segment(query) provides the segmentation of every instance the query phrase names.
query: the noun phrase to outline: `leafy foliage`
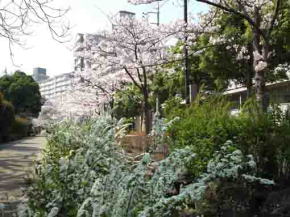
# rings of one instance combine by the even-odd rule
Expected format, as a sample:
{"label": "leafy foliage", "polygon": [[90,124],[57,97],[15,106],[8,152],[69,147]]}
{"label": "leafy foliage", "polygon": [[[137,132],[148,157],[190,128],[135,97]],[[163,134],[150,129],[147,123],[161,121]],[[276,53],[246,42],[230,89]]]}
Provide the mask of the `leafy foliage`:
{"label": "leafy foliage", "polygon": [[0,78],[0,91],[4,93],[5,98],[11,102],[15,108],[16,114],[27,113],[33,116],[37,116],[40,110],[41,106],[41,98],[38,85],[31,76],[27,76],[24,72],[17,71],[12,75],[6,75]]}
{"label": "leafy foliage", "polygon": [[196,173],[203,171],[214,152],[218,149],[220,145],[233,138],[235,134],[235,125],[234,120],[230,115],[229,111],[230,105],[222,96],[218,97],[211,97],[204,99],[200,96],[189,108],[177,109],[172,109],[172,113],[168,117],[172,117],[176,116],[180,118],[169,130],[170,135],[173,141],[171,145],[172,149],[182,148],[187,146],[192,147],[192,151],[198,154],[199,158],[194,163],[194,168],[197,169]]}
{"label": "leafy foliage", "polygon": [[200,158],[195,162],[193,167],[198,175],[204,169],[212,155],[219,147],[219,145],[224,143],[228,140],[232,140],[238,147],[242,151],[247,154],[252,154],[257,162],[259,174],[266,177],[275,179],[288,178],[289,160],[289,146],[290,138],[286,132],[290,131],[289,124],[289,115],[282,112],[277,106],[273,106],[272,110],[267,113],[261,112],[255,100],[251,99],[245,104],[240,115],[233,117],[230,113],[231,104],[222,96],[211,96],[204,99],[200,96],[188,109],[179,109],[179,105],[167,116],[172,117],[177,116],[181,118],[174,125],[170,127],[169,132],[173,140],[170,146],[172,150],[189,146]]}
{"label": "leafy foliage", "polygon": [[141,114],[142,108],[142,94],[141,94],[139,89],[138,89],[132,85],[127,85],[123,90],[115,92],[114,99],[113,113],[115,117],[119,119],[124,118],[129,118],[137,116]]}

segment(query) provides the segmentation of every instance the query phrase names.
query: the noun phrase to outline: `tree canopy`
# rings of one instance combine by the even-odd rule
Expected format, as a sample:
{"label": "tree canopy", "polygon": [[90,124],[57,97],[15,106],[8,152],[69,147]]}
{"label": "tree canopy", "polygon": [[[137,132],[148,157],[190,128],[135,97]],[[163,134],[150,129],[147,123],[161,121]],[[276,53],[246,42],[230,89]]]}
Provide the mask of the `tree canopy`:
{"label": "tree canopy", "polygon": [[5,98],[12,103],[15,108],[15,114],[22,114],[34,116],[37,116],[41,109],[41,97],[39,89],[39,85],[34,81],[32,77],[27,75],[23,72],[17,71],[12,75],[6,75],[0,78],[0,91],[3,93]]}

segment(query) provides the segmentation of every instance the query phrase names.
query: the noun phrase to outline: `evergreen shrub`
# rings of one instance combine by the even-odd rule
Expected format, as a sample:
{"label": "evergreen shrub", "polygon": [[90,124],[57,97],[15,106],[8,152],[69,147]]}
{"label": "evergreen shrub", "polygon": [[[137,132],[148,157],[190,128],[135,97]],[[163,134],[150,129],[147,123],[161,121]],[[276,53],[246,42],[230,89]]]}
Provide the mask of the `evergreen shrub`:
{"label": "evergreen shrub", "polygon": [[236,118],[231,116],[229,112],[231,105],[223,96],[210,96],[204,99],[202,96],[198,96],[195,102],[186,108],[180,108],[179,104],[177,109],[172,109],[172,112],[167,115],[168,119],[172,119],[174,117],[179,117],[179,120],[174,123],[169,129],[168,131],[172,140],[170,146],[171,150],[187,147],[191,147],[193,153],[197,153],[199,157],[195,160],[194,165],[196,175],[202,172],[205,168],[208,162],[212,157],[214,152],[220,148],[220,146],[228,140],[232,140],[237,133]]}
{"label": "evergreen shrub", "polygon": [[169,129],[169,133],[172,140],[171,145],[171,150],[187,147],[191,147],[192,151],[198,154],[199,158],[194,163],[194,168],[196,175],[203,171],[215,151],[219,149],[221,144],[223,144],[228,140],[233,141],[237,146],[241,150],[246,154],[252,154],[256,161],[259,174],[264,177],[284,181],[289,179],[290,159],[290,117],[288,113],[283,113],[278,106],[273,105],[268,112],[262,112],[255,101],[251,99],[244,104],[239,115],[232,116],[230,112],[232,106],[226,98],[222,96],[212,96],[203,98],[200,95],[195,102],[187,108],[183,109],[177,109],[168,115],[169,118],[176,116],[181,118],[177,121]]}

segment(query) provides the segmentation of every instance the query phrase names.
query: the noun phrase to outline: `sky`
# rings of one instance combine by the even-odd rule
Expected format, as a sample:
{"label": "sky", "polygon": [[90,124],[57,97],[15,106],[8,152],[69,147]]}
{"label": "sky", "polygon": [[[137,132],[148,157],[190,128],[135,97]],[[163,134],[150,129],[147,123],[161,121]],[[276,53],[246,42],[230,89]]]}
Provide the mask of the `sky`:
{"label": "sky", "polygon": [[[28,74],[32,74],[33,68],[38,67],[46,68],[48,76],[53,76],[73,71],[73,53],[72,48],[76,33],[94,33],[111,27],[108,17],[116,14],[121,10],[126,10],[136,13],[137,18],[141,18],[144,12],[152,12],[156,11],[157,2],[150,5],[139,5],[137,6],[127,3],[127,0],[56,0],[61,7],[70,8],[70,9],[65,18],[69,21],[72,28],[70,32],[69,41],[65,43],[60,43],[51,38],[50,33],[45,24],[39,25],[35,25],[31,27],[33,34],[24,38],[25,43],[25,47],[13,46],[13,58],[10,57],[9,46],[6,40],[0,37],[0,76],[3,75],[6,68],[8,73],[12,73],[16,70],[21,70]],[[160,3],[160,19],[161,23],[167,23],[174,20],[183,18],[183,11],[182,4],[183,0],[165,0]],[[195,14],[198,12],[206,10],[206,6],[191,0],[189,2],[189,11]],[[156,15],[152,13],[148,16],[152,22],[156,22]]]}

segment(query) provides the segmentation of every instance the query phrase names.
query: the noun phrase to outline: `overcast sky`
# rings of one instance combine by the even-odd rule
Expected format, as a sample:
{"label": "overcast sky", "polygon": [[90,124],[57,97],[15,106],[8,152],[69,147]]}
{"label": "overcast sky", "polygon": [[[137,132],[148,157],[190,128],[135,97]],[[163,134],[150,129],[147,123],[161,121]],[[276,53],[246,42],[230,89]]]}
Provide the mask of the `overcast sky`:
{"label": "overcast sky", "polygon": [[[63,5],[71,8],[70,12],[67,14],[67,18],[73,27],[71,34],[71,42],[63,44],[58,43],[51,38],[50,34],[45,25],[41,25],[33,27],[34,33],[26,39],[26,44],[25,49],[17,47],[13,47],[14,61],[17,66],[13,65],[9,53],[8,42],[0,38],[0,44],[1,48],[0,53],[0,75],[2,75],[6,67],[9,74],[17,69],[19,69],[31,75],[33,67],[41,67],[46,68],[49,76],[52,76],[73,71],[73,54],[70,47],[72,47],[73,39],[77,33],[94,33],[100,30],[110,28],[110,24],[107,19],[107,15],[113,15],[122,10],[128,10],[136,13],[137,17],[142,17],[142,13],[152,11],[156,8],[156,4],[136,6],[128,4],[126,0],[56,0]],[[166,0],[161,3],[161,23],[167,23],[175,19],[181,18],[183,17],[182,0]],[[206,6],[191,0],[189,10],[194,13],[195,13],[205,10]],[[156,15],[151,14],[150,19],[155,22],[156,20]]]}

